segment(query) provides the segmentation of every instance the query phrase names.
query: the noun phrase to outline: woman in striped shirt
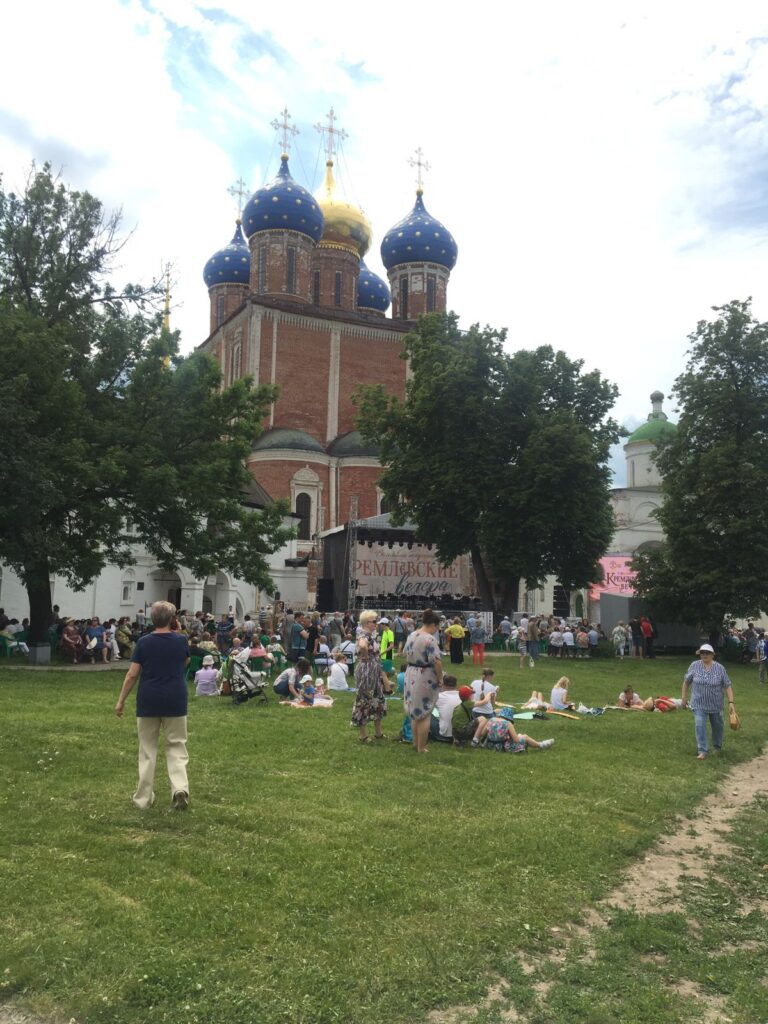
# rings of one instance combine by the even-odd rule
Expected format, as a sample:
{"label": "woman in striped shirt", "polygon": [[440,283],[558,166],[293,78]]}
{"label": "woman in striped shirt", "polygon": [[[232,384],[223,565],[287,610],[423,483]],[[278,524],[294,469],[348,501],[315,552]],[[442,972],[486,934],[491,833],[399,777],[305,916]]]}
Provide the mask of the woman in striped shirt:
{"label": "woman in striped shirt", "polygon": [[723,692],[728,697],[729,709],[734,708],[732,684],[724,667],[714,660],[714,650],[710,644],[702,644],[698,650],[699,660],[690,665],[684,677],[682,689],[682,706],[686,708],[689,686],[692,690],[690,706],[694,713],[695,721],[695,731],[698,751],[697,759],[702,760],[706,759],[708,752],[707,719],[710,724],[714,751],[718,752],[722,748],[724,732],[723,701]]}

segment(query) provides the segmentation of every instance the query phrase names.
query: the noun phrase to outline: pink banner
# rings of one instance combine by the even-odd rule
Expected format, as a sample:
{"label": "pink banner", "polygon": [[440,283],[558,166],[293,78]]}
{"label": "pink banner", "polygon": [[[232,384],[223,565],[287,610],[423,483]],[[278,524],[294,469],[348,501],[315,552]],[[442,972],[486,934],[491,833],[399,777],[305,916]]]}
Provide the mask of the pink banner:
{"label": "pink banner", "polygon": [[608,593],[631,597],[635,594],[633,583],[637,574],[630,569],[630,564],[633,556],[629,554],[618,554],[604,556],[599,563],[603,570],[603,580],[599,583],[590,584],[589,599],[593,601],[599,600],[601,593]]}

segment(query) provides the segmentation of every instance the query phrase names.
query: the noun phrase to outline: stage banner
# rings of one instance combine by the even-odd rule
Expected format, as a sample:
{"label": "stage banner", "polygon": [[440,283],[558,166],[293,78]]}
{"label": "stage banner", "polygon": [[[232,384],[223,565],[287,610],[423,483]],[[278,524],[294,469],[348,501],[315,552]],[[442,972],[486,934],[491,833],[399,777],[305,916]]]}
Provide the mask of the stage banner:
{"label": "stage banner", "polygon": [[602,593],[616,594],[627,597],[635,596],[634,581],[637,574],[630,569],[633,554],[611,554],[602,558],[599,563],[603,570],[603,580],[598,583],[591,584],[589,590],[589,601],[597,601]]}
{"label": "stage banner", "polygon": [[414,545],[410,550],[404,545],[391,548],[386,544],[375,543],[371,545],[358,542],[356,548],[351,568],[352,579],[357,582],[356,592],[358,597],[375,597],[379,594],[401,596],[406,604],[406,598],[415,596],[428,598],[438,595],[461,595],[469,592],[469,561],[467,556],[462,556],[447,566],[441,566],[434,552],[423,545]]}

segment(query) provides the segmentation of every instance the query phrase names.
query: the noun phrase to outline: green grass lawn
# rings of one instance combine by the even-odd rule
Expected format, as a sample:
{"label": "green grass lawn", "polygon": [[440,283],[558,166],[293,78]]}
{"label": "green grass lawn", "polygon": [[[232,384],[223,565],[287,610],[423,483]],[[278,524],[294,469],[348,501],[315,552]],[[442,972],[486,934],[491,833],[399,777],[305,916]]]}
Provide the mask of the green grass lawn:
{"label": "green grass lawn", "polygon": [[[498,975],[525,987],[518,957],[551,943],[550,928],[578,918],[584,908],[610,890],[618,872],[716,786],[727,767],[758,754],[768,723],[768,696],[753,665],[731,671],[744,729],[727,735],[724,754],[697,763],[691,714],[609,713],[598,719],[525,723],[534,738],[556,737],[552,751],[515,756],[433,745],[426,758],[395,742],[362,747],[349,727],[350,696],[338,698],[333,710],[296,711],[276,705],[233,707],[227,699],[190,702],[190,812],[171,812],[163,765],[159,764],[156,808],[142,814],[132,806],[137,751],[133,719],[117,720],[112,712],[122,673],[0,671],[0,998],[83,1024],[198,1021],[214,1024],[359,1022],[365,1024],[421,1020],[430,1008],[472,1002]],[[678,694],[686,658],[622,663],[598,660],[567,665],[575,698],[588,704],[613,702],[628,680],[642,694]],[[504,701],[523,701],[534,687],[548,691],[562,668],[543,659],[533,672],[507,657],[491,659]],[[391,738],[399,733],[403,705],[393,702],[384,727]],[[474,674],[464,665],[461,682]]]}

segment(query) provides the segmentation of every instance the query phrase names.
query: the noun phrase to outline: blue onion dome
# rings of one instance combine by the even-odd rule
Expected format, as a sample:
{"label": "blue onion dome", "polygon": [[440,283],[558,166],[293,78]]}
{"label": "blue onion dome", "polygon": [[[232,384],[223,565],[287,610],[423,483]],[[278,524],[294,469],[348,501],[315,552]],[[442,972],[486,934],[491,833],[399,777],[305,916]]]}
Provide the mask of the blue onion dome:
{"label": "blue onion dome", "polygon": [[304,234],[317,244],[322,235],[324,223],[322,211],[311,194],[294,180],[289,171],[287,154],[283,154],[278,175],[273,181],[255,192],[248,201],[243,213],[243,224],[246,236],[250,239],[257,232],[268,230],[291,230]]}
{"label": "blue onion dome", "polygon": [[242,232],[241,223],[239,218],[236,223],[236,229],[232,239],[229,244],[216,252],[207,262],[204,269],[204,280],[208,288],[220,283],[231,283],[248,285],[250,273],[250,252]]}
{"label": "blue onion dome", "polygon": [[362,311],[370,311],[383,314],[387,311],[391,301],[390,289],[384,280],[368,268],[365,261],[361,259],[357,290],[357,308]]}
{"label": "blue onion dome", "polygon": [[431,216],[425,208],[422,196],[422,190],[419,189],[413,210],[386,234],[381,245],[382,260],[387,270],[402,264],[416,262],[433,262],[451,270],[456,263],[458,252],[457,244],[450,233],[443,224]]}

